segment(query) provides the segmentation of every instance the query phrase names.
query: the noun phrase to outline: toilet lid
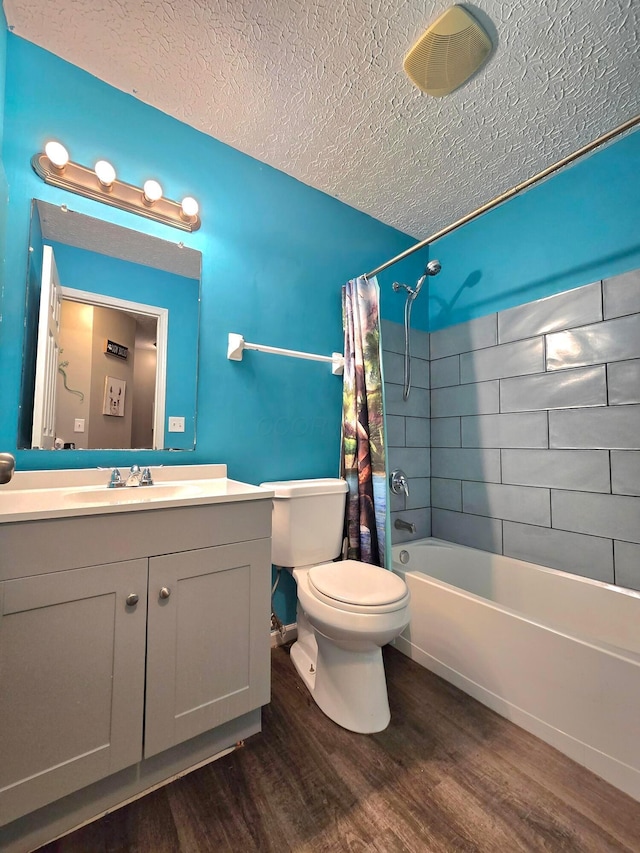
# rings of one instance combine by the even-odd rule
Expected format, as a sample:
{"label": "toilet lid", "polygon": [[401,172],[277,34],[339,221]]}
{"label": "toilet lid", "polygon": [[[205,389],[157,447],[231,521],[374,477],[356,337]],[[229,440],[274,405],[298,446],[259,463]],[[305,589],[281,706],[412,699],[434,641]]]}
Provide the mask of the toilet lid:
{"label": "toilet lid", "polygon": [[311,568],[308,573],[309,584],[322,595],[343,603],[362,606],[377,606],[390,604],[404,598],[407,594],[407,589],[404,581],[390,571],[354,560],[347,560],[318,565]]}

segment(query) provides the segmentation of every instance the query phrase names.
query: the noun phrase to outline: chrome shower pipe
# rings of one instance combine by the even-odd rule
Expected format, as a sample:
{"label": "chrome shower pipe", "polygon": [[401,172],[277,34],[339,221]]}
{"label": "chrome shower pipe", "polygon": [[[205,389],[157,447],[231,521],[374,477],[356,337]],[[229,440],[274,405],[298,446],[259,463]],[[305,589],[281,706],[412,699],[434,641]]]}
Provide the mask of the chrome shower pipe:
{"label": "chrome shower pipe", "polygon": [[423,240],[363,276],[369,279],[427,246],[458,228],[513,197],[600,146],[640,124],[640,114],[630,119],[550,166],[479,207],[473,211]]}
{"label": "chrome shower pipe", "polygon": [[418,295],[427,277],[437,275],[441,269],[441,265],[438,260],[434,259],[427,263],[423,274],[416,284],[415,288],[410,288],[408,285],[396,282],[393,283],[393,288],[397,293],[400,289],[404,289],[407,293],[407,298],[405,303],[404,316],[405,350],[404,357],[403,400],[407,401],[411,388],[411,361],[410,338],[410,326],[411,310],[413,302]]}

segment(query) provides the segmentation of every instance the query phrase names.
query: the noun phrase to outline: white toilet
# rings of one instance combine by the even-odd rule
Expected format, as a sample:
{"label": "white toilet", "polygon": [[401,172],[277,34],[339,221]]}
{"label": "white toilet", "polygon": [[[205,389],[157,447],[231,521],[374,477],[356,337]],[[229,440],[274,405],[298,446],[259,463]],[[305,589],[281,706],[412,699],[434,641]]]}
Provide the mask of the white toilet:
{"label": "white toilet", "polygon": [[272,563],[290,569],[297,584],[298,605],[297,614],[298,640],[291,646],[291,659],[322,712],[343,727],[361,734],[382,731],[389,724],[390,714],[381,648],[399,635],[409,622],[409,592],[404,581],[392,572],[357,561],[331,562],[341,553],[347,483],[339,478],[269,482],[261,484],[275,492],[273,503]]}

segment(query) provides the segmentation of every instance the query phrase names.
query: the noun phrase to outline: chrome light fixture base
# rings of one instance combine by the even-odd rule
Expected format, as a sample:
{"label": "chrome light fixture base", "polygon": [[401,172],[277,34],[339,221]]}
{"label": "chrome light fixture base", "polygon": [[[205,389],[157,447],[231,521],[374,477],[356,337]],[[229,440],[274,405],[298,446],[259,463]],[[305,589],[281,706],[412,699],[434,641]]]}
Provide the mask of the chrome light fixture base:
{"label": "chrome light fixture base", "polygon": [[44,152],[32,156],[31,164],[36,174],[48,184],[159,222],[191,233],[201,228],[200,216],[184,216],[181,204],[163,197],[153,202],[146,201],[143,189],[116,179],[108,186],[101,183],[95,171],[71,161],[61,168],[55,166]]}

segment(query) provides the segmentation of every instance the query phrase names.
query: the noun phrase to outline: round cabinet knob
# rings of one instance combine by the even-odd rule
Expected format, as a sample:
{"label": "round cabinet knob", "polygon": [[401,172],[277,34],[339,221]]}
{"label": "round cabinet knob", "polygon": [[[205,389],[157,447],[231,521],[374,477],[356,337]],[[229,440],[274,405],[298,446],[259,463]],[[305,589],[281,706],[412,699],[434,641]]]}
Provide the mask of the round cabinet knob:
{"label": "round cabinet knob", "polygon": [[138,594],[132,593],[127,596],[126,601],[127,606],[131,607],[137,604],[139,600],[139,598]]}
{"label": "round cabinet knob", "polygon": [[160,591],[159,595],[161,599],[166,599],[170,598],[171,592],[170,588],[166,587],[162,587]]}

